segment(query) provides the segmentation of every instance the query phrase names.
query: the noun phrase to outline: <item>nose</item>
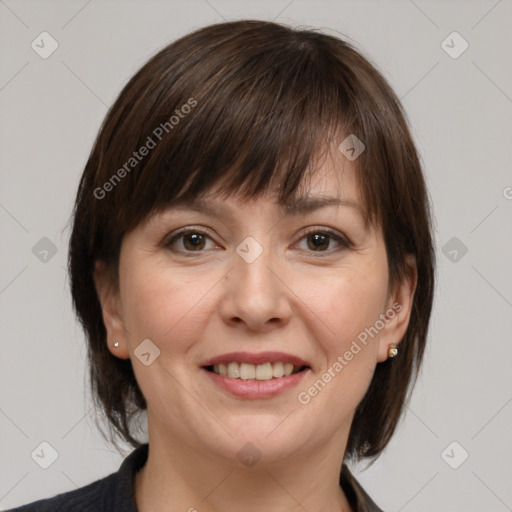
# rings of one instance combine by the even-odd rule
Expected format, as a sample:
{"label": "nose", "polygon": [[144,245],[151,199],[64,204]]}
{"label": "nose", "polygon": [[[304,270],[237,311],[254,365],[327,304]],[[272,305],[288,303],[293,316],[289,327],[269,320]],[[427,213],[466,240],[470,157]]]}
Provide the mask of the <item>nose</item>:
{"label": "nose", "polygon": [[254,260],[244,257],[243,252],[235,254],[232,269],[225,277],[224,297],[221,303],[220,310],[224,322],[231,325],[244,325],[250,331],[265,332],[285,325],[290,321],[292,310],[290,299],[293,295],[287,285],[283,267],[277,260],[277,255],[262,244],[263,252]]}

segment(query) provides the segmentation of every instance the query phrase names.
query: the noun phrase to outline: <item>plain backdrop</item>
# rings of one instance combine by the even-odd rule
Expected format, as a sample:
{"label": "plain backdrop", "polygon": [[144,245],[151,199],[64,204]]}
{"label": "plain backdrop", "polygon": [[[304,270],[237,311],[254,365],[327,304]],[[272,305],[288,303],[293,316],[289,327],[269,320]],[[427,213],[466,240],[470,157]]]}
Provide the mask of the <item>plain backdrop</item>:
{"label": "plain backdrop", "polygon": [[[435,211],[438,263],[438,287],[424,367],[406,415],[390,445],[378,461],[366,471],[354,468],[367,491],[385,511],[426,511],[503,512],[512,509],[512,371],[512,314],[511,235],[512,191],[511,155],[512,127],[512,1],[348,1],[304,0],[254,1],[216,0],[162,1],[40,1],[0,0],[0,223],[2,237],[0,275],[1,346],[0,361],[0,508],[4,509],[79,487],[117,470],[124,456],[103,440],[95,425],[86,375],[84,337],[73,316],[66,272],[68,224],[77,184],[102,119],[124,84],[149,57],[169,42],[197,28],[220,21],[247,18],[265,19],[322,29],[352,42],[382,71],[404,103],[422,158]],[[58,458],[45,470],[34,455],[43,448]],[[56,50],[45,59],[41,54],[57,45]]]}

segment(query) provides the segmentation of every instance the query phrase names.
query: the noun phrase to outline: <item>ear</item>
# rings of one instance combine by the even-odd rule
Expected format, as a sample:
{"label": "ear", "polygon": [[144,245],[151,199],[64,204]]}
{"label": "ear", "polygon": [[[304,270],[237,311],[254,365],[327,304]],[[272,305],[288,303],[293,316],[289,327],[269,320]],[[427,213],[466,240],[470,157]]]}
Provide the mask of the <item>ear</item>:
{"label": "ear", "polygon": [[388,359],[388,353],[390,345],[394,344],[398,346],[402,340],[408,327],[417,283],[417,268],[415,256],[409,253],[405,258],[407,270],[402,282],[398,284],[390,294],[386,310],[384,313],[386,319],[384,328],[380,331],[378,357],[378,362],[382,362]]}
{"label": "ear", "polygon": [[[101,305],[103,321],[106,329],[106,341],[108,348],[113,355],[122,359],[129,359],[129,350],[122,315],[122,311],[120,305],[119,292],[114,284],[114,279],[103,261],[96,261],[93,276],[95,287]],[[115,342],[119,343],[117,347],[113,346]]]}

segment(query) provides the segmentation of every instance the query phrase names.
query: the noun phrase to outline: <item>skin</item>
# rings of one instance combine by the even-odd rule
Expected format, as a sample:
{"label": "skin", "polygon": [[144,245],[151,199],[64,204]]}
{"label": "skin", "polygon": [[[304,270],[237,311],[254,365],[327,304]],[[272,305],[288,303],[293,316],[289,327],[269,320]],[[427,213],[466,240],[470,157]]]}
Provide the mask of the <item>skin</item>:
{"label": "skin", "polygon": [[[123,238],[119,266],[119,289],[112,289],[100,262],[95,275],[111,352],[118,358],[131,358],[136,377],[148,404],[149,459],[144,468],[135,475],[136,503],[140,511],[216,511],[227,510],[262,511],[351,511],[338,482],[353,414],[370,384],[376,365],[387,358],[389,345],[400,343],[408,325],[415,286],[415,276],[390,291],[386,252],[380,228],[366,227],[358,209],[345,205],[331,206],[303,215],[283,215],[273,197],[267,195],[251,202],[234,196],[223,200],[212,191],[207,198],[228,209],[228,215],[220,217],[192,211],[168,210],[142,223]],[[200,367],[206,359],[232,351],[256,352],[275,350],[297,355],[307,361],[312,368],[297,386],[273,398],[250,400],[234,397],[215,386]],[[340,153],[329,156],[316,170],[306,192],[310,195],[324,194],[350,200],[362,206],[355,169]],[[396,301],[402,308],[346,365],[308,404],[299,403],[297,394],[310,388],[351,346],[357,335],[376,322]],[[247,236],[252,236],[263,247],[263,253],[250,265],[234,251]],[[160,356],[149,366],[143,365],[133,353],[143,339],[149,339],[160,349]],[[196,250],[189,237],[182,237],[169,246],[164,246],[182,226],[196,231],[208,228],[210,234]],[[252,442],[263,456],[256,465],[247,468],[236,456],[245,443]],[[329,236],[317,251],[311,237],[328,227],[354,244],[348,249]]]}

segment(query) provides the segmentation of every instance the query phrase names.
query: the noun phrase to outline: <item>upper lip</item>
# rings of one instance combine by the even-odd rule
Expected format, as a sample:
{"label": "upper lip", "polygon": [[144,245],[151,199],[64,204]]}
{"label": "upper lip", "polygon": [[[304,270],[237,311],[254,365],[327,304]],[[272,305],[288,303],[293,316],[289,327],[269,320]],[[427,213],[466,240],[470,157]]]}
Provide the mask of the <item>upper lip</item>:
{"label": "upper lip", "polygon": [[202,363],[201,366],[204,367],[219,364],[226,364],[231,362],[246,363],[257,365],[267,363],[276,363],[274,362],[290,363],[297,367],[310,366],[306,361],[299,357],[294,355],[276,351],[267,351],[265,352],[254,353],[246,352],[233,352],[220,355],[209,359]]}

